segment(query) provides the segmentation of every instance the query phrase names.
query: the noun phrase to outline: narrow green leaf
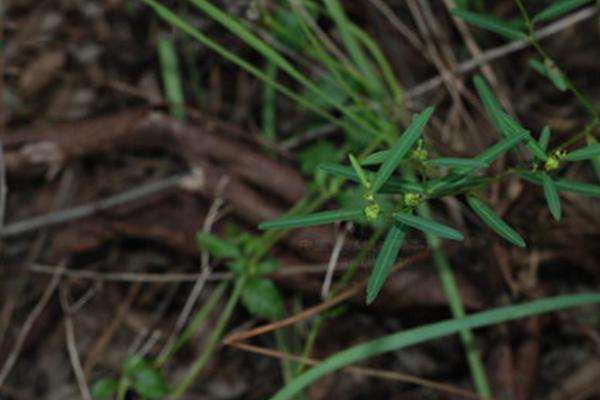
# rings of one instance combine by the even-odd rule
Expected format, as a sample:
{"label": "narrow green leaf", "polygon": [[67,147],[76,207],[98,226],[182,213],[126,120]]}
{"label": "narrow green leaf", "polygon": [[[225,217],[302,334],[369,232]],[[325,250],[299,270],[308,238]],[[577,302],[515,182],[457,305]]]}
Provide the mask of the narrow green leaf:
{"label": "narrow green leaf", "polygon": [[471,209],[493,230],[499,235],[508,241],[520,247],[526,247],[525,242],[521,236],[512,228],[507,224],[489,207],[482,201],[476,197],[472,196],[467,196],[466,199]]}
{"label": "narrow green leaf", "polygon": [[473,79],[473,83],[487,113],[490,117],[492,123],[501,134],[503,131],[503,124],[501,114],[502,108],[491,89],[483,77],[476,75]]}
{"label": "narrow green leaf", "polygon": [[502,140],[485,150],[473,159],[484,163],[490,164],[504,153],[513,148],[521,142],[527,136],[527,132],[522,132],[518,134],[506,139]]}
{"label": "narrow green leaf", "polygon": [[471,24],[498,34],[508,39],[513,40],[524,39],[527,35],[523,32],[514,28],[503,21],[493,16],[489,15],[476,13],[461,9],[455,8],[451,12],[458,17]]}
{"label": "narrow green leaf", "polygon": [[566,155],[565,159],[569,161],[577,161],[593,159],[595,157],[600,156],[600,143],[595,143],[576,150],[572,152],[570,152]]}
{"label": "narrow green leaf", "polygon": [[600,302],[600,293],[590,293],[552,297],[525,303],[500,307],[491,310],[480,312],[461,318],[455,318],[401,331],[366,342],[346,349],[324,360],[286,384],[283,388],[270,398],[270,400],[288,400],[292,399],[320,378],[365,359],[389,352],[395,351],[428,341],[460,332],[465,330],[497,325],[505,322],[541,314]]}
{"label": "narrow green leaf", "polygon": [[444,238],[460,241],[464,239],[462,233],[454,229],[429,219],[424,218],[414,215],[401,212],[392,214],[397,221],[406,225],[422,231],[428,233]]}
{"label": "narrow green leaf", "polygon": [[361,165],[365,166],[376,165],[382,164],[389,156],[389,150],[382,150],[384,151],[379,151],[372,154],[364,158],[364,159],[361,163]]}
{"label": "narrow green leaf", "polygon": [[552,60],[546,58],[544,61],[544,65],[546,69],[548,77],[557,88],[561,91],[567,91],[567,84],[564,76],[560,69],[556,65]]}
{"label": "narrow green leaf", "polygon": [[206,251],[215,257],[222,259],[229,259],[238,258],[242,255],[237,245],[235,245],[212,234],[201,231],[197,233],[197,240],[201,249]]}
{"label": "narrow green leaf", "polygon": [[546,21],[560,16],[567,13],[572,10],[581,6],[588,3],[592,2],[594,0],[559,0],[544,9],[536,15],[534,17],[532,21],[535,22]]}
{"label": "narrow green leaf", "polygon": [[525,133],[524,143],[534,155],[537,158],[543,161],[546,161],[548,157],[545,152],[533,138],[530,134],[530,132],[524,128],[515,120],[509,115],[502,111],[501,110],[499,114],[501,119],[502,132],[505,137],[511,137],[520,133]]}
{"label": "narrow green leaf", "polygon": [[359,209],[336,209],[338,210],[325,211],[307,215],[299,216],[288,216],[277,219],[264,222],[259,225],[259,228],[264,230],[269,229],[282,229],[302,227],[326,224],[338,221],[343,221],[354,220],[361,217],[363,214],[363,210]]}
{"label": "narrow green leaf", "polygon": [[538,60],[534,58],[529,60],[529,66],[544,77],[548,78],[548,74],[546,68],[544,64]]}
{"label": "narrow green leaf", "polygon": [[561,217],[561,207],[560,200],[556,186],[554,182],[550,176],[547,173],[543,172],[539,175],[541,175],[542,182],[545,198],[551,213],[555,220],[559,221]]}
{"label": "narrow green leaf", "polygon": [[549,126],[545,125],[543,129],[539,138],[538,143],[540,147],[543,151],[547,151],[547,149],[551,135],[551,131]]}
{"label": "narrow green leaf", "polygon": [[[424,191],[423,187],[418,183],[405,180],[392,176],[388,180],[379,191],[381,193],[401,193],[408,192],[423,193]],[[340,176],[357,183],[361,183],[354,169],[345,165],[329,163],[320,163],[317,168],[333,175]],[[372,180],[375,174],[370,171],[365,171],[365,174],[369,180]]]}
{"label": "narrow green leaf", "polygon": [[[564,178],[559,178],[554,181],[556,187],[559,192],[569,192],[576,193],[592,197],[600,197],[600,185],[597,185],[580,182]],[[541,177],[537,174],[530,172],[522,172],[518,174],[524,179],[535,184],[542,185]]]}
{"label": "narrow green leaf", "polygon": [[425,161],[425,164],[430,165],[442,167],[452,168],[468,168],[472,170],[476,170],[486,168],[488,164],[479,160],[475,159],[460,158],[454,157],[444,157],[432,159]]}
{"label": "narrow green leaf", "polygon": [[405,228],[399,224],[392,224],[378,255],[372,272],[369,278],[367,286],[367,304],[370,304],[376,298],[392,268],[404,241],[406,234]]}
{"label": "narrow green leaf", "polygon": [[158,39],[157,48],[165,94],[169,107],[171,115],[176,118],[181,119],[185,116],[184,102],[185,103],[179,69],[178,60],[173,40],[167,36],[162,36]]}
{"label": "narrow green leaf", "polygon": [[366,176],[365,172],[358,161],[353,154],[349,154],[349,157],[351,164],[359,179],[361,184],[366,188],[370,188],[370,184]]}
{"label": "narrow green leaf", "polygon": [[411,124],[389,151],[389,155],[379,169],[372,184],[372,188],[373,192],[377,192],[390,177],[402,159],[409,151],[421,135],[423,129],[429,120],[434,111],[434,107],[429,107],[421,113],[414,116]]}
{"label": "narrow green leaf", "polygon": [[241,297],[243,303],[250,313],[259,317],[269,320],[274,320],[283,316],[285,308],[283,299],[274,283],[268,279],[251,279],[245,284]]}

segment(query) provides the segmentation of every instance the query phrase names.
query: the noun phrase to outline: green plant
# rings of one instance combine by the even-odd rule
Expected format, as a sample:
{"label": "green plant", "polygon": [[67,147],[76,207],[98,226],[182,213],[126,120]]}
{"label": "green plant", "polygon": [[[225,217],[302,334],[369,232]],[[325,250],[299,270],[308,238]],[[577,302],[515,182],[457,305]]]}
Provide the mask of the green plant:
{"label": "green plant", "polygon": [[133,390],[142,400],[152,400],[164,398],[167,394],[169,389],[165,380],[159,371],[148,361],[138,356],[132,355],[128,355],[123,362],[121,375],[119,379],[106,378],[98,380],[91,388],[91,393],[94,400],[102,400],[115,398],[119,399],[125,399],[126,395],[129,390]]}
{"label": "green plant", "polygon": [[[326,0],[322,4],[309,0],[278,3],[273,11],[265,10],[264,23],[269,29],[272,42],[267,42],[254,32],[255,27],[226,14],[206,0],[189,0],[196,8],[231,32],[264,58],[268,66],[266,73],[227,49],[155,0],[144,0],[163,19],[242,68],[265,83],[264,134],[270,140],[274,140],[274,92],[279,92],[314,114],[313,125],[334,124],[344,132],[346,138],[339,149],[349,156],[349,165],[339,164],[339,152],[328,151],[324,140],[301,156],[302,168],[315,178],[306,197],[283,217],[259,225],[268,232],[249,241],[254,244],[248,248],[211,236],[200,239],[203,248],[226,262],[237,274],[237,283],[204,355],[195,364],[173,397],[178,398],[202,369],[220,337],[232,309],[240,297],[251,313],[271,319],[277,317],[280,307],[265,311],[264,303],[276,303],[274,286],[259,273],[271,247],[291,228],[351,220],[371,227],[376,232],[365,251],[371,251],[380,235],[385,236],[367,285],[367,303],[372,302],[380,291],[400,251],[408,230],[418,230],[424,232],[455,320],[448,322],[449,330],[436,331],[437,324],[425,325],[418,334],[433,328],[432,338],[453,332],[460,334],[477,391],[482,398],[489,399],[491,394],[471,329],[476,327],[508,320],[512,311],[521,317],[579,303],[583,299],[565,298],[523,305],[527,312],[520,314],[521,307],[492,310],[481,320],[476,316],[467,317],[440,239],[462,240],[462,233],[433,220],[430,204],[448,196],[459,196],[481,221],[509,243],[525,248],[525,240],[484,202],[485,190],[490,184],[509,177],[517,177],[541,186],[551,214],[557,220],[562,216],[559,193],[564,191],[600,197],[600,186],[575,181],[558,176],[566,163],[590,160],[598,163],[598,146],[591,140],[589,145],[573,151],[564,150],[590,134],[600,123],[596,110],[540,45],[533,34],[533,24],[550,20],[585,3],[577,0],[560,0],[531,19],[521,1],[516,1],[523,18],[510,24],[489,15],[458,9],[453,12],[465,21],[511,40],[528,40],[544,61],[532,60],[532,66],[560,90],[572,93],[592,118],[583,131],[558,146],[548,149],[552,138],[549,126],[544,128],[538,140],[503,108],[484,79],[476,75],[473,82],[491,122],[501,138],[474,158],[438,157],[423,133],[434,109],[430,107],[408,120],[403,104],[403,92],[383,54],[369,36],[349,19],[338,1]],[[349,351],[361,357],[354,358],[343,352],[333,357],[331,363],[310,370],[287,386],[279,398],[294,394],[318,377],[354,360],[377,353]],[[308,65],[319,65],[315,81],[286,59],[272,43],[300,54]],[[346,53],[322,38],[316,18],[330,18]],[[509,152],[516,153],[517,163],[495,175],[487,174],[489,165]],[[332,210],[314,212],[333,198],[343,204],[343,193],[354,193],[351,204]],[[303,352],[309,354],[319,324],[314,324]],[[356,269],[350,269],[340,280],[340,288],[351,280]],[[316,170],[311,166],[326,153],[333,155]],[[276,80],[285,75],[299,87],[288,87]],[[398,125],[408,126],[400,135]],[[258,295],[244,295],[245,289]],[[347,181],[359,184],[348,188]],[[597,297],[590,297],[585,301],[598,301]]]}

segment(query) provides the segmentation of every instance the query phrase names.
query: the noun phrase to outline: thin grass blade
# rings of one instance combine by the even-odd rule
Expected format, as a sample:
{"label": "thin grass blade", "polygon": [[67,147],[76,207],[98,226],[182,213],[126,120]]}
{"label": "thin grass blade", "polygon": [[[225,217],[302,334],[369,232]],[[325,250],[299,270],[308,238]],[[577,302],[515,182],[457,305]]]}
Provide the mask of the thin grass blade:
{"label": "thin grass blade", "polygon": [[551,213],[555,220],[559,221],[561,218],[561,205],[560,200],[556,186],[552,178],[546,173],[542,172],[541,174],[542,184],[546,201]]}
{"label": "thin grass blade", "polygon": [[412,123],[396,142],[389,151],[389,155],[379,169],[372,184],[372,191],[377,192],[390,177],[403,158],[410,150],[420,136],[425,126],[434,112],[434,107],[430,107],[414,117]]}
{"label": "thin grass blade", "polygon": [[392,224],[375,262],[374,268],[369,278],[367,285],[367,304],[372,303],[377,296],[392,268],[405,239],[407,229],[400,224]]}
{"label": "thin grass blade", "polygon": [[429,219],[410,214],[399,212],[393,214],[394,218],[399,222],[416,229],[444,238],[460,241],[464,239],[464,237],[462,233],[454,229]]}
{"label": "thin grass blade", "polygon": [[565,159],[569,161],[574,161],[589,160],[595,157],[600,156],[600,143],[595,143],[568,153],[565,158]]}
{"label": "thin grass blade", "polygon": [[559,0],[544,9],[533,17],[532,22],[538,22],[550,20],[565,14],[572,10],[581,6],[588,3],[590,3],[594,0]]}
{"label": "thin grass blade", "polygon": [[363,209],[338,209],[336,210],[326,211],[300,216],[288,216],[264,222],[259,225],[259,229],[267,230],[268,229],[283,229],[303,227],[326,224],[339,221],[347,221],[359,219],[363,216]]}
{"label": "thin grass blade", "polygon": [[185,110],[184,106],[185,102],[180,75],[179,65],[177,55],[173,41],[169,36],[161,36],[157,43],[157,49],[160,63],[161,71],[165,94],[169,107],[170,112],[173,117],[180,119],[184,118],[185,114]]}
{"label": "thin grass blade", "polygon": [[466,22],[479,27],[493,32],[508,39],[513,40],[524,39],[527,35],[523,32],[514,28],[508,24],[494,16],[476,13],[461,9],[456,8],[451,11],[452,13]]}
{"label": "thin grass blade", "polygon": [[472,196],[467,196],[466,199],[469,206],[482,220],[486,224],[500,236],[512,243],[520,247],[525,247],[526,245],[522,237],[512,228],[507,224],[489,207],[482,201],[476,197]]}
{"label": "thin grass blade", "polygon": [[396,351],[421,343],[450,335],[465,330],[497,325],[505,322],[550,312],[592,304],[600,302],[600,294],[595,293],[558,296],[530,302],[502,307],[469,315],[463,318],[446,320],[431,324],[394,333],[344,350],[324,360],[314,367],[293,379],[278,392],[269,399],[272,400],[288,400],[294,398],[306,388],[319,379],[356,362],[389,352]]}

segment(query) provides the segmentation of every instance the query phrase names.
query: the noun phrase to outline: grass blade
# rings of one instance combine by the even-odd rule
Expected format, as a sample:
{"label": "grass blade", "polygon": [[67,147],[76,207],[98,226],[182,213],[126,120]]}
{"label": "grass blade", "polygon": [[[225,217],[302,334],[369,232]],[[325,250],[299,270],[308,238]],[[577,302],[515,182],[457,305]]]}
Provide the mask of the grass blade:
{"label": "grass blade", "polygon": [[467,168],[473,171],[480,169],[485,168],[489,165],[482,161],[476,159],[472,159],[453,157],[444,157],[432,159],[425,161],[425,164],[430,165],[441,167],[446,167],[451,169],[458,168]]}
{"label": "grass blade", "polygon": [[466,10],[456,8],[451,11],[452,13],[466,22],[479,27],[493,32],[508,39],[512,40],[525,39],[527,34],[512,27],[508,24],[493,16],[471,12]]}
{"label": "grass blade", "polygon": [[166,36],[161,36],[157,43],[157,48],[165,94],[169,107],[170,112],[172,116],[179,119],[183,119],[185,115],[184,104],[185,103],[180,75],[177,54],[172,39]]}
{"label": "grass blade", "polygon": [[456,333],[462,330],[496,325],[501,323],[526,317],[600,302],[600,294],[595,293],[551,297],[540,300],[502,307],[474,314],[458,319],[451,319],[391,334],[344,350],[326,359],[293,380],[273,396],[269,400],[290,400],[318,379],[359,361],[385,353],[398,350],[421,343]]}
{"label": "grass blade", "polygon": [[396,142],[389,151],[388,156],[377,172],[372,185],[372,192],[377,192],[390,177],[402,159],[409,151],[420,136],[424,127],[427,123],[433,113],[434,107],[430,107],[414,117],[412,123]]}
{"label": "grass blade", "polygon": [[545,198],[551,213],[555,220],[559,221],[561,218],[561,207],[560,200],[556,186],[552,178],[546,173],[542,172],[541,174],[542,184],[544,192]]}
{"label": "grass blade", "polygon": [[539,138],[538,143],[540,147],[543,151],[547,151],[547,149],[551,135],[551,131],[549,126],[545,125],[543,129]]}
{"label": "grass blade", "polygon": [[565,159],[569,161],[577,161],[593,159],[595,157],[600,156],[600,143],[595,143],[568,153],[565,158]]}
{"label": "grass blade", "polygon": [[406,234],[406,228],[399,224],[393,224],[388,232],[384,242],[375,262],[374,268],[369,278],[367,286],[367,304],[371,304],[377,296],[392,268],[404,241]]}
{"label": "grass blade", "polygon": [[406,225],[422,231],[428,233],[444,238],[460,241],[464,239],[462,233],[454,229],[436,222],[435,221],[414,215],[400,212],[392,214],[397,221]]}
{"label": "grass blade", "polygon": [[581,6],[588,3],[592,2],[594,0],[559,0],[544,9],[536,15],[534,17],[531,21],[536,22],[546,21],[560,16],[567,13],[572,10]]}
{"label": "grass blade", "polygon": [[489,207],[481,200],[473,196],[467,196],[466,199],[470,207],[482,220],[486,224],[499,235],[508,241],[520,247],[525,247],[526,245],[522,237],[512,228],[507,224]]}
{"label": "grass blade", "polygon": [[379,77],[374,70],[352,32],[351,25],[342,6],[338,0],[324,0],[325,5],[329,14],[333,19],[340,34],[340,36],[354,63],[367,82],[371,85],[371,92],[377,95],[383,94],[383,85]]}
{"label": "grass blade", "polygon": [[282,229],[303,227],[326,224],[338,221],[342,221],[355,220],[363,216],[363,209],[338,209],[336,210],[326,211],[300,216],[287,216],[264,222],[259,225],[259,229],[265,230],[268,229]]}

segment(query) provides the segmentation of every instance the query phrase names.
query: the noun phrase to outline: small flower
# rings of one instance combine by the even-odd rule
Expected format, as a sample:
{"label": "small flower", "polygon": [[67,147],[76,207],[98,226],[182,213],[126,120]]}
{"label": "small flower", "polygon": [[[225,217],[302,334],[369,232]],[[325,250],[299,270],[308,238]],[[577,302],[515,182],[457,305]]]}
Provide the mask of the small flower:
{"label": "small flower", "polygon": [[417,193],[406,193],[404,196],[404,202],[407,206],[414,207],[418,206],[421,201],[421,195]]}
{"label": "small flower", "polygon": [[378,204],[374,203],[369,205],[365,207],[364,212],[368,221],[372,222],[378,218],[380,212],[380,208]]}

